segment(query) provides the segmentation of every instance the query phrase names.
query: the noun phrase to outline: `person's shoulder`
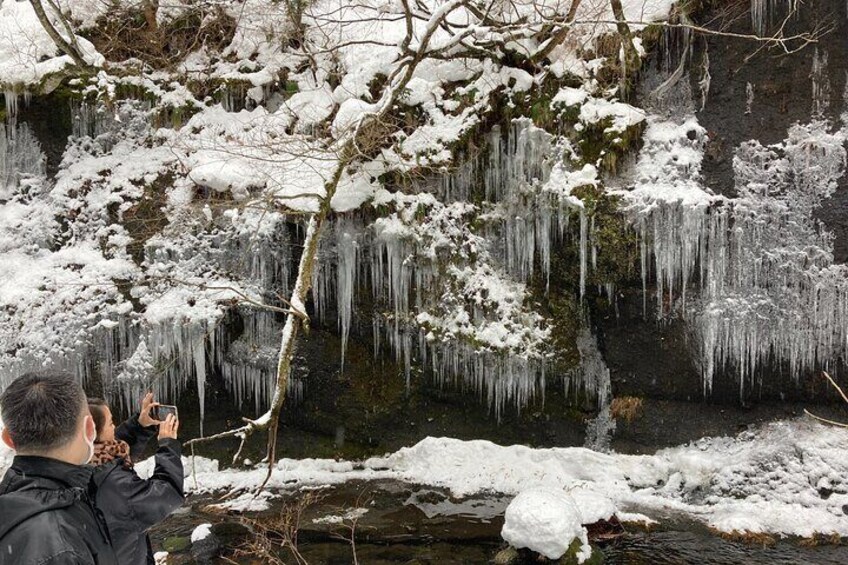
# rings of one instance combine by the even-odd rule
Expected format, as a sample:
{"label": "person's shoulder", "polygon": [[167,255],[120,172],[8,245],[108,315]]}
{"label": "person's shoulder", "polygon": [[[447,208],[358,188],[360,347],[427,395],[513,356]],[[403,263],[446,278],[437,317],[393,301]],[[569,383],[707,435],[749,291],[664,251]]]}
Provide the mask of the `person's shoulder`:
{"label": "person's shoulder", "polygon": [[92,475],[94,483],[98,488],[101,487],[103,483],[107,482],[116,476],[121,477],[123,471],[128,471],[122,458],[115,458],[113,460],[101,465],[95,467]]}
{"label": "person's shoulder", "polygon": [[[65,508],[56,508],[43,511],[28,518],[11,528],[2,539],[2,545],[6,547],[6,556],[14,556],[13,563],[88,563],[93,561],[85,559],[85,543],[76,527],[69,523]],[[0,565],[7,563],[0,559]],[[76,561],[70,559],[77,555]]]}

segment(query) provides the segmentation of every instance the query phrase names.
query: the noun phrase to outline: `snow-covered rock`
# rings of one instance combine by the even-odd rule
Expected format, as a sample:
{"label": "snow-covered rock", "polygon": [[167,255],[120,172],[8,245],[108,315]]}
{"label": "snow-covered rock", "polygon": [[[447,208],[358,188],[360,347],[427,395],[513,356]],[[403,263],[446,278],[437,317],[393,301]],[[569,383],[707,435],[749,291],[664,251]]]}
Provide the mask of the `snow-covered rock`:
{"label": "snow-covered rock", "polygon": [[192,543],[196,543],[204,539],[205,539],[211,535],[211,524],[207,523],[198,526],[194,529],[191,535],[191,539]]}
{"label": "snow-covered rock", "polygon": [[563,556],[575,540],[579,540],[582,544],[577,556],[580,563],[591,556],[591,549],[589,545],[587,531],[582,525],[582,515],[573,498],[561,490],[548,487],[535,487],[520,493],[507,508],[502,533],[503,539],[516,548],[527,548],[551,559],[558,559]]}

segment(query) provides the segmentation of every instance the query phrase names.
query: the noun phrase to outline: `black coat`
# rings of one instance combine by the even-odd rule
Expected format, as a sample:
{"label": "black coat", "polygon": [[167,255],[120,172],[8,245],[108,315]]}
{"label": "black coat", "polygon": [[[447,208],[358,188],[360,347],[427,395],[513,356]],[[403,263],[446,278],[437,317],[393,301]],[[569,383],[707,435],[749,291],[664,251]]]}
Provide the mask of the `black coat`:
{"label": "black coat", "polygon": [[[94,481],[96,485],[96,505],[103,512],[120,565],[139,565],[154,564],[153,553],[146,530],[163,520],[183,503],[183,469],[180,452],[180,442],[172,439],[159,440],[159,448],[155,455],[155,468],[152,476],[146,480],[140,478],[134,470],[126,468],[120,458],[96,468],[94,474]],[[135,417],[120,426],[116,431],[116,438],[130,443],[131,455],[134,459],[140,456],[149,440],[155,432],[155,428],[142,428]]]}
{"label": "black coat", "polygon": [[53,459],[31,456],[16,456],[0,484],[0,565],[116,565],[118,562],[111,546],[104,519],[93,503],[93,467],[72,465]]}

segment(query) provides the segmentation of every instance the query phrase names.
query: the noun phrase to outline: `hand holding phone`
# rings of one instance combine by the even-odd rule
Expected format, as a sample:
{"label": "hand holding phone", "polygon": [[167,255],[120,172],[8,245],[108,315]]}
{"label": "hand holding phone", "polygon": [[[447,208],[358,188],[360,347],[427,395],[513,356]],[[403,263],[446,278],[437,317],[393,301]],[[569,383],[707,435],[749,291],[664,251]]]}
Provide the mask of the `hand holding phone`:
{"label": "hand holding phone", "polygon": [[153,414],[153,409],[159,404],[155,402],[152,391],[148,391],[144,396],[141,403],[141,409],[138,418],[139,424],[143,427],[149,427],[157,425],[160,423]]}

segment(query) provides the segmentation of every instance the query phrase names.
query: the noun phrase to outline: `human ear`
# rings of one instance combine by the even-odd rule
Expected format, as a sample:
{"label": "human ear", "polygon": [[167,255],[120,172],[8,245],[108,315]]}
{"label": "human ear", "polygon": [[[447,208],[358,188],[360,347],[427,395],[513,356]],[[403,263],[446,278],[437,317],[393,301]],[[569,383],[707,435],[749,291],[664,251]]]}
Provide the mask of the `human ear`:
{"label": "human ear", "polygon": [[3,443],[7,445],[10,448],[14,450],[16,449],[14,443],[8,430],[8,428],[3,428],[0,433],[0,437],[2,438]]}
{"label": "human ear", "polygon": [[85,416],[84,421],[84,436],[87,442],[93,443],[96,439],[96,427],[93,419],[90,414]]}

